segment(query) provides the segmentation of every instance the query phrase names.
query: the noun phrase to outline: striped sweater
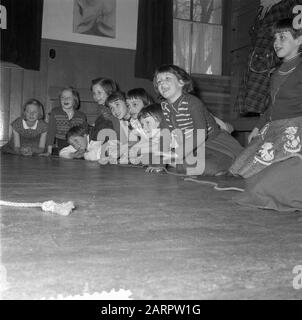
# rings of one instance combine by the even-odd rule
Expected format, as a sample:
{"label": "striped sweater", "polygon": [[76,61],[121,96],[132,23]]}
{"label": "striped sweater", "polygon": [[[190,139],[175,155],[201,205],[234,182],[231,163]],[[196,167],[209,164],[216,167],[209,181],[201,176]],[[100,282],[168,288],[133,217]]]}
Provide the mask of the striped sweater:
{"label": "striped sweater", "polygon": [[204,105],[201,100],[194,96],[189,94],[184,94],[172,104],[165,101],[161,103],[162,110],[164,115],[164,118],[170,131],[172,131],[175,129],[181,129],[184,134],[185,138],[192,136],[193,132],[198,129],[205,129],[205,140],[210,139],[216,137],[220,130],[214,118],[207,109]]}

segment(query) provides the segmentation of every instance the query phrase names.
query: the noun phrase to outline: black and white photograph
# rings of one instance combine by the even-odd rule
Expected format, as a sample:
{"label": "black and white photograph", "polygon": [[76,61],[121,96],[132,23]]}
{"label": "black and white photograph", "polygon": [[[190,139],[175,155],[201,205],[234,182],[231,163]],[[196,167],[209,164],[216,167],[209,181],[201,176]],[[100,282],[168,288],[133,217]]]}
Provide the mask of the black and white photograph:
{"label": "black and white photograph", "polygon": [[116,0],[74,0],[73,32],[78,33],[99,36],[106,37],[115,38],[115,33],[116,25],[115,27],[116,13]]}
{"label": "black and white photograph", "polygon": [[[0,0],[1,55],[0,75],[0,300],[94,300],[98,302],[83,319],[182,317],[186,319],[204,315],[204,300],[302,300],[302,4],[300,0]],[[72,310],[75,316],[82,305],[78,304]]]}

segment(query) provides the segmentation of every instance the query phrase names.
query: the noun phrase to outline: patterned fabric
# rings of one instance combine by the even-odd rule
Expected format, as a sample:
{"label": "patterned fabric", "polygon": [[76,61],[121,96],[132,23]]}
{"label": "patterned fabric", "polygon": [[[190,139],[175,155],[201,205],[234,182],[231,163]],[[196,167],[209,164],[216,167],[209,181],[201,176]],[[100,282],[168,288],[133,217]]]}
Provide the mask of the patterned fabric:
{"label": "patterned fabric", "polygon": [[254,138],[251,143],[237,158],[229,170],[234,175],[239,175],[245,178],[251,177],[264,169],[274,163],[297,155],[297,153],[301,153],[302,145],[301,146],[302,136],[302,117],[273,121],[266,124],[259,133],[258,137]]}
{"label": "patterned fabric", "polygon": [[67,115],[60,106],[52,109],[49,120],[48,126],[47,145],[53,145],[55,137],[56,138],[61,140],[65,140],[66,134],[71,127],[78,125],[82,125],[87,128],[88,128],[87,120],[86,116],[83,112],[76,110],[74,112],[73,118],[69,120]]}
{"label": "patterned fabric", "polygon": [[233,200],[237,203],[244,206],[275,210],[282,212],[287,212],[302,211],[302,156],[297,156],[283,161],[277,162],[266,168],[259,173],[247,179],[245,179],[246,185],[245,191],[234,197]]}
{"label": "patterned fabric", "polygon": [[248,112],[263,113],[266,109],[270,100],[269,92],[270,78],[270,70],[279,62],[273,51],[273,37],[271,33],[271,26],[279,20],[290,17],[293,17],[292,10],[293,7],[298,4],[302,4],[302,0],[282,0],[273,6],[266,14],[263,19],[260,19],[262,7],[259,8],[259,15],[251,31],[252,45],[248,59],[247,71],[244,74],[235,105],[235,111],[238,111],[242,113]]}
{"label": "patterned fabric", "polygon": [[[20,135],[20,147],[25,147],[38,148],[39,146],[40,138],[42,133],[47,132],[47,123],[42,120],[38,120],[37,124],[36,129],[25,129],[23,125],[23,118],[19,117],[11,123],[12,128]],[[6,145],[2,147],[2,152],[13,153],[14,153],[14,144],[13,135],[10,140]]]}

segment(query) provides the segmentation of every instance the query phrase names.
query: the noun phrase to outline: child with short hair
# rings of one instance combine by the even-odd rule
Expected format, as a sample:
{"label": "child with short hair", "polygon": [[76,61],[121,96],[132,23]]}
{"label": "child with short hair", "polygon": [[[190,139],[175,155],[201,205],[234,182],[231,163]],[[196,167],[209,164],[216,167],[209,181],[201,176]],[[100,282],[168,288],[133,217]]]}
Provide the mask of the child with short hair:
{"label": "child with short hair", "polygon": [[271,79],[271,102],[267,110],[260,119],[257,125],[249,136],[250,144],[236,160],[230,170],[232,174],[240,175],[246,178],[246,190],[237,196],[235,201],[242,205],[280,211],[302,211],[302,190],[301,186],[302,180],[302,93],[302,29],[294,29],[292,19],[284,19],[279,21],[273,26],[274,42],[273,46],[278,58],[282,59],[282,64],[274,70]]}
{"label": "child with short hair", "polygon": [[25,102],[23,109],[23,115],[12,122],[11,126],[12,128],[12,135],[10,141],[5,145],[1,148],[1,152],[6,153],[16,154],[20,154],[25,156],[29,156],[42,153],[45,151],[45,147],[47,131],[47,123],[43,121],[44,115],[44,111],[42,103],[36,99],[30,99]]}
{"label": "child with short hair", "polygon": [[237,158],[229,170],[231,174],[248,178],[266,168],[273,163],[280,161],[300,153],[302,148],[301,142],[302,136],[302,58],[301,54],[302,34],[302,29],[294,30],[292,23],[292,19],[283,19],[275,24],[272,31],[274,35],[274,42],[273,46],[278,58],[282,59],[282,64],[274,70],[271,76],[271,100],[270,105],[248,137],[250,143],[247,147]]}
{"label": "child with short hair", "polygon": [[126,95],[126,100],[129,110],[130,115],[132,119],[137,119],[137,117],[140,111],[145,107],[154,103],[154,100],[152,96],[148,94],[148,92],[143,88],[135,88],[130,90],[129,90]]}
{"label": "child with short hair", "polygon": [[60,157],[68,159],[79,159],[84,158],[85,160],[96,161],[100,159],[101,155],[101,150],[103,141],[95,141],[90,139],[86,128],[80,125],[70,128],[66,135],[66,139],[70,145],[60,150],[59,155]]}
{"label": "child with short hair", "polygon": [[50,156],[53,152],[53,146],[56,141],[59,152],[64,147],[68,146],[68,142],[66,140],[66,134],[70,128],[76,125],[82,125],[88,129],[88,125],[86,115],[82,112],[78,110],[80,106],[80,102],[79,93],[72,87],[66,87],[62,89],[59,95],[60,103],[60,107],[53,108],[50,114],[48,126],[47,139],[47,152],[41,155]]}
{"label": "child with short hair", "polygon": [[[160,156],[160,126],[163,120],[163,116],[161,108],[159,104],[154,103],[142,109],[137,116],[137,118],[140,122],[142,129],[144,132],[144,138],[137,143],[131,147],[129,152],[130,162],[135,164],[142,163],[146,165],[154,166],[154,163],[152,163],[152,154],[159,158]],[[156,164],[159,164],[158,160]]]}
{"label": "child with short hair", "polygon": [[90,140],[98,140],[98,135],[101,130],[106,129],[112,129],[119,132],[119,122],[112,114],[109,108],[105,103],[109,95],[118,90],[118,84],[114,80],[107,78],[99,78],[92,80],[90,88],[93,94],[93,99],[98,105],[99,115],[95,121],[94,125],[90,130]]}
{"label": "child with short hair", "polygon": [[111,94],[106,100],[106,104],[110,110],[113,116],[119,120],[119,127],[120,125],[119,136],[116,138],[123,144],[127,142],[129,137],[129,131],[131,115],[127,106],[126,100],[125,93],[121,91],[116,91]]}
{"label": "child with short hair", "polygon": [[125,93],[120,91],[116,91],[111,94],[106,100],[106,104],[110,109],[114,117],[115,117],[119,120],[120,126],[119,135],[115,141],[111,139],[109,142],[109,147],[108,149],[109,153],[109,157],[115,160],[122,159],[122,162],[128,162],[128,150],[132,145],[136,143],[139,138],[140,138],[138,132],[134,132],[134,129],[132,125],[136,125],[137,120],[133,121],[132,119],[127,105]]}
{"label": "child with short hair", "polygon": [[[178,153],[181,157],[177,166],[177,172],[193,175],[215,175],[228,169],[237,155],[241,152],[242,148],[240,144],[228,133],[224,130],[221,130],[210,113],[200,99],[189,93],[193,91],[193,83],[192,79],[186,71],[175,65],[164,65],[156,69],[153,81],[154,87],[161,97],[161,105],[165,119],[171,132],[176,134],[176,138],[178,141]],[[203,149],[205,154],[203,158]]]}

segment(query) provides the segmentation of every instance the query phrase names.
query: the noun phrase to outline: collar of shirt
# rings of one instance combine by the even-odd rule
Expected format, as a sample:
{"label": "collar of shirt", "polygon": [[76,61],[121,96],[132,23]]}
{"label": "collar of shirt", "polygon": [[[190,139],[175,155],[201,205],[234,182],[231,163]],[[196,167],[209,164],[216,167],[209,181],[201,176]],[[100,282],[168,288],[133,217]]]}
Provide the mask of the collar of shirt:
{"label": "collar of shirt", "polygon": [[23,126],[23,128],[27,130],[28,129],[36,130],[37,128],[38,121],[37,119],[34,125],[35,126],[29,127],[24,119],[22,120]]}

